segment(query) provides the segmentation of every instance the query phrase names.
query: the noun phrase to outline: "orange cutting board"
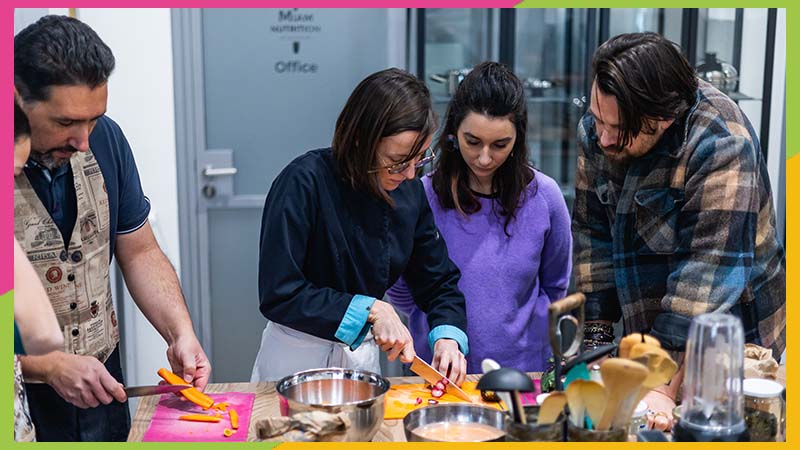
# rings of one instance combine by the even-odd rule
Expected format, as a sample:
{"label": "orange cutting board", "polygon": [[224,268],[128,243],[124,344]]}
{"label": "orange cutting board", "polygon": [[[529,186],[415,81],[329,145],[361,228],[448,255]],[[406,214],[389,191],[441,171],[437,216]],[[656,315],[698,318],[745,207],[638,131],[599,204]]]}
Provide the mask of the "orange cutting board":
{"label": "orange cutting board", "polygon": [[[431,390],[424,384],[400,384],[396,385],[392,385],[385,398],[385,408],[384,419],[402,419],[410,412],[418,408],[428,406],[428,400],[434,398],[431,394]],[[480,392],[476,387],[477,382],[465,382],[461,387],[466,393],[469,396],[473,399],[474,403],[500,410],[504,410],[501,402],[486,402],[482,400]],[[445,393],[442,397],[438,398],[439,404],[448,403],[466,403],[466,402],[450,394]],[[416,398],[422,398],[422,403],[416,405]]]}

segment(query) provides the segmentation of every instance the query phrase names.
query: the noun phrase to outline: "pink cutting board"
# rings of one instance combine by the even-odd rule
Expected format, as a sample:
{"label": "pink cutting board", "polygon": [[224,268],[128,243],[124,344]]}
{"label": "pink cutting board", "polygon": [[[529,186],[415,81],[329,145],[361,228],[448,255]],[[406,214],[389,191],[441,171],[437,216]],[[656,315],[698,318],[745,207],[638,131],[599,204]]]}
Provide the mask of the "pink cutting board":
{"label": "pink cutting board", "polygon": [[535,388],[534,392],[520,392],[521,402],[523,406],[532,405],[536,405],[536,396],[541,393],[541,383],[539,379],[533,380]]}
{"label": "pink cutting board", "polygon": [[255,395],[254,393],[228,392],[230,393],[208,394],[216,402],[229,402],[229,408],[233,408],[239,414],[239,428],[231,437],[224,437],[223,430],[230,427],[230,423],[227,413],[223,413],[219,423],[195,422],[180,420],[177,417],[188,414],[202,414],[213,415],[215,410],[211,409],[205,411],[200,407],[188,401],[181,396],[170,394],[162,395],[158,403],[150,424],[142,440],[146,442],[246,442]]}

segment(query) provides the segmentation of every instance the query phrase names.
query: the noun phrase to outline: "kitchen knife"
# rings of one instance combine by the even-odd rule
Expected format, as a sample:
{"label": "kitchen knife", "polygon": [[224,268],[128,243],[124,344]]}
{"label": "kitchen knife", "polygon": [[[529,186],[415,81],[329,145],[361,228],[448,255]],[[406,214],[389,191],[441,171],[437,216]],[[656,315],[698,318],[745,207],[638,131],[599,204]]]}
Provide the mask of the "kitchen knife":
{"label": "kitchen knife", "polygon": [[[427,382],[433,386],[439,381],[447,378],[423,360],[416,355],[410,367],[410,370],[423,378]],[[461,389],[448,379],[445,391],[448,393],[468,402],[473,403],[473,399]]]}
{"label": "kitchen knife", "polygon": [[145,386],[125,387],[124,390],[128,398],[129,397],[136,397],[152,395],[158,395],[168,393],[175,393],[193,387],[190,385],[154,385],[152,386]]}

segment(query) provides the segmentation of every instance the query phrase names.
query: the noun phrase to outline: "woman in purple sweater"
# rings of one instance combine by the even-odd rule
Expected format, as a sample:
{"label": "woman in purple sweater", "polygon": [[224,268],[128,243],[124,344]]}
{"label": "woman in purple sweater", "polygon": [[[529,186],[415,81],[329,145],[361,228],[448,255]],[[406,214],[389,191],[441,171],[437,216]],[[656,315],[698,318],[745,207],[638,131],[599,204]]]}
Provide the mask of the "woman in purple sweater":
{"label": "woman in purple sweater", "polygon": [[[436,145],[439,155],[434,172],[422,180],[437,226],[446,243],[450,257],[461,270],[462,276],[458,284],[466,297],[469,349],[466,357],[468,373],[480,373],[483,358],[492,358],[505,367],[513,367],[525,371],[543,371],[551,354],[547,329],[547,308],[550,303],[565,296],[570,278],[572,245],[569,212],[556,181],[529,166],[526,136],[527,126],[527,110],[522,82],[508,69],[499,63],[485,62],[475,67],[459,86],[448,108],[444,129]],[[393,304],[409,316],[409,327],[419,356],[430,361],[431,351],[426,341],[429,332],[425,314],[413,302],[413,293],[401,278],[387,293]]]}

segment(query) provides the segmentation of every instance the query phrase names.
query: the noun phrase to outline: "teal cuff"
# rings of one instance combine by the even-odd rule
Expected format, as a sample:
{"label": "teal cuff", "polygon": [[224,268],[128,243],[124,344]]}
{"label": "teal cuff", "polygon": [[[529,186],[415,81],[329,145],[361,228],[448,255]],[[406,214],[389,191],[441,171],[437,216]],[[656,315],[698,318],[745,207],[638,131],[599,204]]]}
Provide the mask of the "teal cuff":
{"label": "teal cuff", "polygon": [[376,299],[372,297],[361,295],[355,295],[352,299],[350,304],[334,336],[344,343],[350,346],[350,350],[355,350],[363,341],[371,326],[367,321],[371,309]]}
{"label": "teal cuff", "polygon": [[451,325],[440,325],[431,330],[428,336],[428,340],[431,351],[433,353],[434,345],[437,340],[442,339],[451,339],[457,342],[462,353],[466,356],[469,350],[467,335],[460,329]]}

